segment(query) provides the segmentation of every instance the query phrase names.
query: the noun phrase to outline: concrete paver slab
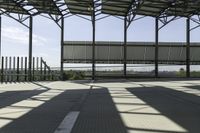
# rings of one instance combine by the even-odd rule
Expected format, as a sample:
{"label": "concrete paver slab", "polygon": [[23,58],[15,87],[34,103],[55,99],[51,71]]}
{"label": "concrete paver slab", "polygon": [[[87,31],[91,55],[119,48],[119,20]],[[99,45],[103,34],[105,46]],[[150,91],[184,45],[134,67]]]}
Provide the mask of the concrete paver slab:
{"label": "concrete paver slab", "polygon": [[[44,82],[28,83],[6,84],[0,85],[0,133],[54,133],[68,113],[72,111],[80,112],[72,129],[72,133],[170,133],[199,133],[200,131],[200,80],[147,80],[118,80],[113,79],[111,80],[102,80],[92,83],[89,81],[72,81],[64,82],[60,81],[51,83]],[[65,121],[65,124],[70,122]]]}

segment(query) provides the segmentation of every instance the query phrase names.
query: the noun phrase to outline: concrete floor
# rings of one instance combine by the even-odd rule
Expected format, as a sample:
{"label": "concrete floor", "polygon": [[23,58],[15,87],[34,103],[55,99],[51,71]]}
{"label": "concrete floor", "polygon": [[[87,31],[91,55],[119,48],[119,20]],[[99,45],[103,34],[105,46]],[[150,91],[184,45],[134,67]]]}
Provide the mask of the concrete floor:
{"label": "concrete floor", "polygon": [[[46,82],[24,83],[0,84],[0,133],[80,133],[187,133],[200,133],[200,80],[177,80],[169,79],[155,80],[151,79],[128,80],[101,80],[93,82],[89,81]],[[63,131],[58,132],[58,127],[62,124],[63,120],[71,112],[79,112],[78,117],[72,125],[72,129],[67,131]],[[64,126],[68,127],[69,122],[66,119]]]}

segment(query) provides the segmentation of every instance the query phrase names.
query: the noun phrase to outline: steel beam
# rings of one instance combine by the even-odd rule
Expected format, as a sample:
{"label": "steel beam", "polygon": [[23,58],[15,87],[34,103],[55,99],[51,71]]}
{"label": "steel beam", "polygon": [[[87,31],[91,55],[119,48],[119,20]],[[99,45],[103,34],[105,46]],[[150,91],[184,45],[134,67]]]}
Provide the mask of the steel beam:
{"label": "steel beam", "polygon": [[128,76],[127,75],[127,17],[125,17],[124,20],[124,77]]}
{"label": "steel beam", "polygon": [[94,60],[96,60],[95,56],[96,52],[95,48],[96,42],[96,37],[95,39],[96,33],[96,20],[95,11],[95,7],[93,4],[92,17],[92,29],[93,27],[92,36],[92,80],[95,80],[96,74],[96,61]]}
{"label": "steel beam", "polygon": [[29,60],[29,64],[28,75],[29,81],[32,81],[32,42],[33,28],[33,20],[32,16],[30,16],[29,21],[29,58],[28,62]]}
{"label": "steel beam", "polygon": [[190,76],[190,18],[187,18],[186,23],[186,77],[189,78]]}
{"label": "steel beam", "polygon": [[64,61],[63,57],[64,51],[64,19],[62,16],[61,21],[61,61],[60,72],[61,80],[64,80]]}
{"label": "steel beam", "polygon": [[157,79],[158,75],[158,50],[159,36],[159,22],[158,18],[155,18],[155,76]]}

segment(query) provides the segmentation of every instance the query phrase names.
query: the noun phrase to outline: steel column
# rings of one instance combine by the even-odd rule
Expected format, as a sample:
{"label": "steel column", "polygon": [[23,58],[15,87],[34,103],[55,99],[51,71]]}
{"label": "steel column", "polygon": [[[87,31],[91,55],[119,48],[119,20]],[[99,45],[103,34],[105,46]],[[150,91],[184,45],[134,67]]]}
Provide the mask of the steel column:
{"label": "steel column", "polygon": [[159,36],[159,22],[158,18],[155,18],[155,76],[157,79],[158,75],[158,50]]}
{"label": "steel column", "polygon": [[125,17],[124,20],[124,77],[128,76],[127,75],[127,17]]}
{"label": "steel column", "polygon": [[32,41],[33,27],[33,20],[32,16],[30,16],[29,23],[29,58],[28,62],[29,60],[29,64],[28,75],[29,81],[32,81]]}
{"label": "steel column", "polygon": [[64,75],[63,77],[64,73],[64,61],[63,57],[64,51],[64,17],[62,17],[61,20],[61,60],[60,73],[61,80],[64,80]]}
{"label": "steel column", "polygon": [[93,30],[92,33],[92,80],[95,80],[96,72],[96,67],[95,69],[96,65],[95,63],[96,63],[95,59],[96,61],[95,54],[96,54],[95,47],[96,43],[95,45],[96,41],[95,43],[96,37],[95,39],[96,34],[95,36],[96,30],[96,24],[95,20],[96,22],[95,18],[96,20],[95,12],[95,8],[93,4],[92,15],[92,26]]}
{"label": "steel column", "polygon": [[190,76],[190,18],[187,18],[186,23],[186,42],[187,40],[186,49],[186,75],[188,79]]}

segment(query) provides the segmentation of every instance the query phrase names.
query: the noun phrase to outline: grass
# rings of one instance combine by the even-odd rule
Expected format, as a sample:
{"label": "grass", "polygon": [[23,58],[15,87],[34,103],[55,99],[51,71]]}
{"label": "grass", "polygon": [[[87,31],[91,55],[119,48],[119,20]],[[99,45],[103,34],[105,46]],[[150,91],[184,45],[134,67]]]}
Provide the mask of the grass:
{"label": "grass", "polygon": [[[176,71],[176,76],[179,77],[185,77],[186,76],[186,72],[182,67],[177,73]],[[191,77],[200,77],[200,71],[191,71],[190,74]]]}

